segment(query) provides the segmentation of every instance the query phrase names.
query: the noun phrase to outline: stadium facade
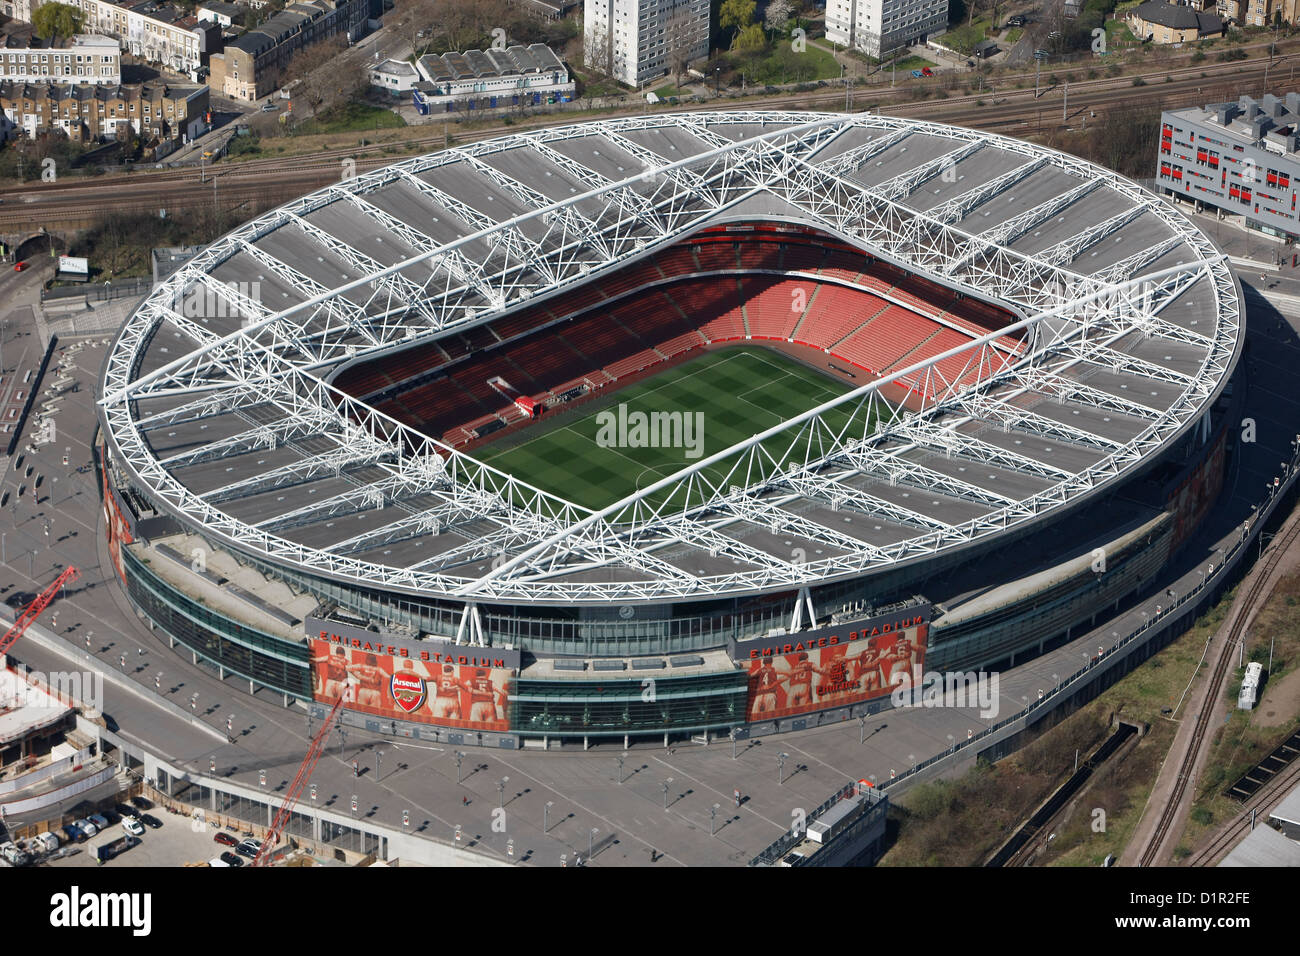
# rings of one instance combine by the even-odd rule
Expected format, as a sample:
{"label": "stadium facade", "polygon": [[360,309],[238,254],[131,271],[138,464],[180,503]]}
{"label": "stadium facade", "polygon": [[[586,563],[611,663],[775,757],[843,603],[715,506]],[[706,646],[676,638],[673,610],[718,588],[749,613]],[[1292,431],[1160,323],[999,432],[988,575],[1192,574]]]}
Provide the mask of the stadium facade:
{"label": "stadium facade", "polygon": [[[963,129],[875,115],[737,112],[661,114],[540,130],[431,154],[328,187],[251,221],[198,254],[143,301],[113,342],[101,379],[99,452],[111,555],[140,616],[219,674],[324,704],[346,692],[350,722],[405,736],[508,747],[558,739],[786,731],[882,710],[901,672],[1006,667],[1058,644],[1103,613],[1145,594],[1220,493],[1229,445],[1223,394],[1242,347],[1241,293],[1223,255],[1200,231],[1149,193],[1106,170],[1031,144]],[[671,450],[649,467],[622,398],[655,393],[671,376],[676,387],[699,390],[703,426],[731,421],[724,446]],[[784,371],[726,376],[723,358],[769,355]],[[624,430],[612,451],[585,430],[603,415]],[[752,430],[734,419],[735,400],[754,408]],[[546,446],[559,461],[510,456]],[[604,468],[600,454],[623,454],[627,465]]]}

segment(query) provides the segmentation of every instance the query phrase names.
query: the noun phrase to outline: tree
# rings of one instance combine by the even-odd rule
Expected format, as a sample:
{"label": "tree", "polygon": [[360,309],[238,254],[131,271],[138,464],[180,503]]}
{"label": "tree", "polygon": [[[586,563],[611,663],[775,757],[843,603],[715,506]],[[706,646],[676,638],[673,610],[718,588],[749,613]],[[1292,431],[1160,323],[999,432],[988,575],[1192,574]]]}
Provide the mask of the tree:
{"label": "tree", "polygon": [[754,23],[739,31],[734,41],[734,47],[738,52],[756,53],[761,51],[766,47],[767,39],[760,24]]}
{"label": "tree", "polygon": [[[348,82],[344,85],[336,67],[332,69],[334,59],[340,55],[346,47],[342,36],[332,38],[300,49],[289,62],[284,75],[285,83],[297,81],[293,93],[294,99],[306,104],[311,115],[315,115],[324,107],[336,102],[343,92],[342,86],[348,86],[347,94],[351,93],[354,86],[353,78],[347,77]],[[301,118],[302,113],[295,111]]]}
{"label": "tree", "polygon": [[681,77],[686,71],[689,62],[695,52],[698,20],[690,11],[689,7],[679,6],[672,13],[666,27],[665,36],[667,57],[670,70],[673,74],[677,85],[681,84]]}
{"label": "tree", "polygon": [[765,18],[767,29],[776,30],[782,29],[788,22],[793,14],[794,5],[792,0],[770,0],[765,11]]}
{"label": "tree", "polygon": [[70,37],[80,32],[84,19],[80,10],[69,5],[50,1],[38,7],[32,14],[32,22],[36,35],[43,39],[52,39],[56,37]]}
{"label": "tree", "polygon": [[604,31],[593,31],[584,35],[584,55],[583,64],[586,69],[607,76],[613,76],[613,52],[608,33]]}
{"label": "tree", "polygon": [[719,15],[719,27],[724,31],[731,29],[736,31],[733,37],[733,47],[737,36],[747,27],[754,23],[756,4],[756,0],[723,0]]}

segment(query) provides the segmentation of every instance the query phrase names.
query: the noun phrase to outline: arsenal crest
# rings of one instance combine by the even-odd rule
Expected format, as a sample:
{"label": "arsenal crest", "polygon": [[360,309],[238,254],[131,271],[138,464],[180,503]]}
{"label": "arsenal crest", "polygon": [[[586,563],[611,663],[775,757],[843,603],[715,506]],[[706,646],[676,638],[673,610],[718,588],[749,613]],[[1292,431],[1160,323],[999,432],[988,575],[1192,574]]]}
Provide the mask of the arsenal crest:
{"label": "arsenal crest", "polygon": [[426,701],[427,694],[425,681],[417,675],[407,672],[395,672],[390,679],[390,693],[397,706],[408,714],[416,712]]}

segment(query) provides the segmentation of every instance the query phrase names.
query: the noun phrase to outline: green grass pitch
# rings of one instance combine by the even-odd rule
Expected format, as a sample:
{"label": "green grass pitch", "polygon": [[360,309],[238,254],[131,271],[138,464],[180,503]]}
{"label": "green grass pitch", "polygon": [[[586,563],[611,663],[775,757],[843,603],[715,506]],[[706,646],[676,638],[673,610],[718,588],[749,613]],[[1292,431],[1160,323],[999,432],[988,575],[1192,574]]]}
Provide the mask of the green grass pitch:
{"label": "green grass pitch", "polygon": [[[535,486],[587,508],[600,509],[676,471],[847,391],[846,385],[774,351],[759,347],[737,347],[710,352],[567,413],[553,410],[536,425],[480,449],[476,458]],[[649,431],[639,437],[632,426],[618,431],[619,404],[627,404],[625,423],[635,426],[635,413],[681,413],[681,428],[660,431],[681,439],[679,447],[634,447]],[[785,455],[798,428],[769,439],[763,445],[775,456]],[[723,479],[735,460],[733,456],[705,470],[714,481]],[[835,428],[849,420],[854,403],[826,418]],[[687,415],[703,413],[691,421],[699,426],[698,433],[686,427]],[[858,413],[854,431],[862,431],[862,413]],[[743,477],[734,477],[730,483],[743,483]]]}

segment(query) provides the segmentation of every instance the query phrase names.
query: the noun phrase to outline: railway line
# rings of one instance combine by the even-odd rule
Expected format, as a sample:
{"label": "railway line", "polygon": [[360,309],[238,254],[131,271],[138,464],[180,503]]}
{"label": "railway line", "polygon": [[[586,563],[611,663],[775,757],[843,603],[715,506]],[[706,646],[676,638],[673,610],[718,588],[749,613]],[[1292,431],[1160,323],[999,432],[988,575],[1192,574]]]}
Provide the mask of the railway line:
{"label": "railway line", "polygon": [[1264,818],[1281,803],[1300,780],[1300,763],[1293,763],[1244,802],[1240,813],[1221,828],[1204,844],[1183,861],[1183,865],[1194,867],[1207,867],[1216,865],[1240,840],[1250,832],[1252,819]]}
{"label": "railway line", "polygon": [[[1264,561],[1257,570],[1224,640],[1220,645],[1202,707],[1197,715],[1191,739],[1180,758],[1176,780],[1149,840],[1139,856],[1138,865],[1145,867],[1156,865],[1169,841],[1177,837],[1172,828],[1189,796],[1196,762],[1207,739],[1222,692],[1224,682],[1231,669],[1236,644],[1241,639],[1251,612],[1268,597],[1269,581],[1282,556],[1300,535],[1300,522],[1294,522],[1272,544]],[[1300,769],[1292,767],[1289,773],[1300,773]]]}
{"label": "railway line", "polygon": [[[32,184],[0,190],[0,234],[15,235],[44,228],[64,231],[87,227],[108,210],[125,208],[218,207],[233,211],[274,193],[286,200],[338,179],[343,159],[352,159],[362,173],[398,160],[391,141],[338,149],[334,155],[313,157],[271,157],[209,167],[147,170],[46,184]],[[912,87],[855,89],[855,106],[1019,136],[1032,136],[1059,128],[1080,117],[1152,103],[1165,110],[1200,104],[1222,83],[1244,92],[1264,83],[1265,74],[1289,79],[1270,85],[1272,93],[1300,89],[1294,76],[1300,57],[1299,51],[1276,56],[1271,64],[1255,61],[1192,65],[1159,72],[1160,81],[1133,87],[1134,76],[1104,77],[1069,84],[1067,112],[1063,85],[1050,87],[1050,71],[1039,96],[1031,89],[999,90],[938,100],[908,101]],[[845,99],[843,88],[832,87],[816,92],[716,101],[686,109],[842,109]],[[454,131],[457,144],[551,124],[564,118],[549,115],[539,122]],[[438,130],[399,142],[417,152],[433,151],[446,143],[446,130]],[[636,106],[608,114],[633,113],[645,107]]]}

